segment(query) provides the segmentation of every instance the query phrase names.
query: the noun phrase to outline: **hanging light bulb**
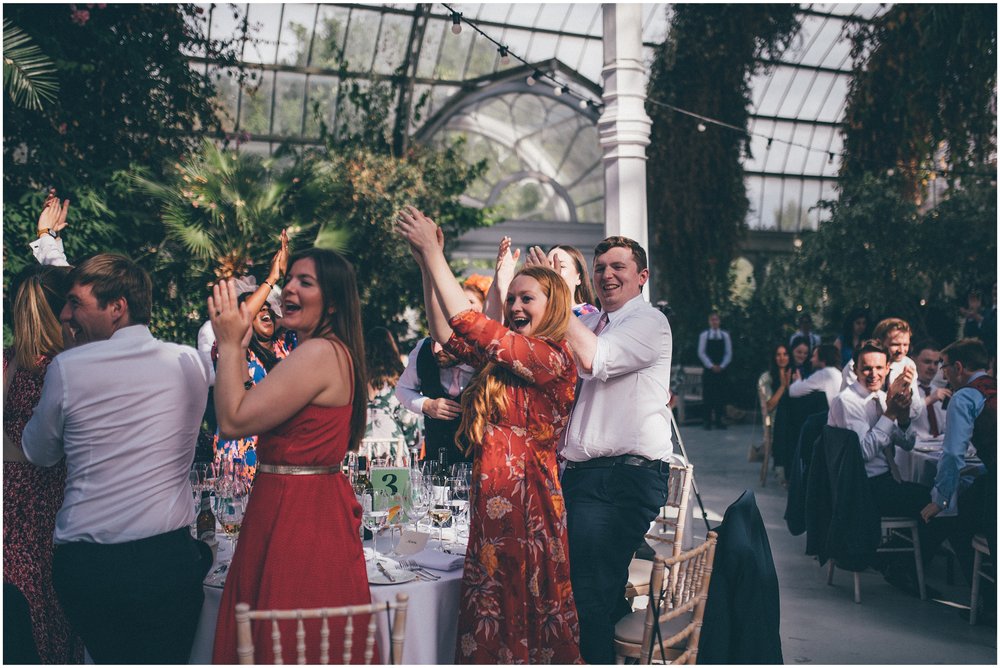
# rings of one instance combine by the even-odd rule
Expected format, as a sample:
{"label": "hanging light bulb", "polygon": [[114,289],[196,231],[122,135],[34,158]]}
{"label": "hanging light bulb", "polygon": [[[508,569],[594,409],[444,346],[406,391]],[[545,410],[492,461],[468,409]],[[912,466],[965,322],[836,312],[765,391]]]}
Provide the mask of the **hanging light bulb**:
{"label": "hanging light bulb", "polygon": [[542,78],[542,73],[538,70],[536,70],[526,78],[526,83],[530,86],[534,86],[538,80]]}
{"label": "hanging light bulb", "polygon": [[553,94],[556,96],[560,96],[562,95],[564,91],[564,87],[559,85],[558,83],[553,86]]}
{"label": "hanging light bulb", "polygon": [[698,133],[699,132],[705,132],[707,128],[705,124],[700,122],[699,122],[697,126]]}
{"label": "hanging light bulb", "polygon": [[499,46],[500,63],[507,66],[510,62],[509,51],[507,47],[503,45]]}
{"label": "hanging light bulb", "polygon": [[581,99],[579,102],[579,107],[584,110],[588,108],[589,105],[590,107],[590,101],[586,99]]}
{"label": "hanging light bulb", "polygon": [[451,32],[457,35],[461,33],[462,29],[461,23],[461,19],[462,15],[457,12],[453,12],[451,16],[452,22]]}

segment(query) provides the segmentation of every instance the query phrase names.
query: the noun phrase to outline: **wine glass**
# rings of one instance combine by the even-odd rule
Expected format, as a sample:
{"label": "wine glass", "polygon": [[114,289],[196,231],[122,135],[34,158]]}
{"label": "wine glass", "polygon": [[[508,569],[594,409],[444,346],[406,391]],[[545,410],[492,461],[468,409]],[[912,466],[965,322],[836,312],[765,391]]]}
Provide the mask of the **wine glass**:
{"label": "wine glass", "polygon": [[378,535],[386,525],[389,513],[388,508],[389,499],[384,490],[369,490],[364,493],[370,498],[365,499],[362,518],[363,526],[373,533],[373,561],[377,566],[379,557],[377,547]]}
{"label": "wine glass", "polygon": [[469,508],[469,484],[467,479],[463,476],[450,478],[449,483],[452,499],[450,504],[453,510],[453,516],[455,519],[455,530],[457,536],[459,533],[459,524],[463,524],[467,527],[467,523]]}
{"label": "wine glass", "polygon": [[429,478],[425,476],[416,476],[411,479],[411,493],[409,514],[414,526],[414,531],[419,531],[419,523],[427,514],[433,505],[433,489]]}
{"label": "wine glass", "polygon": [[443,533],[443,526],[452,516],[452,509],[449,503],[449,488],[447,486],[433,489],[434,501],[433,507],[430,509],[429,514],[433,524],[439,528],[438,535],[439,542],[444,548]]}

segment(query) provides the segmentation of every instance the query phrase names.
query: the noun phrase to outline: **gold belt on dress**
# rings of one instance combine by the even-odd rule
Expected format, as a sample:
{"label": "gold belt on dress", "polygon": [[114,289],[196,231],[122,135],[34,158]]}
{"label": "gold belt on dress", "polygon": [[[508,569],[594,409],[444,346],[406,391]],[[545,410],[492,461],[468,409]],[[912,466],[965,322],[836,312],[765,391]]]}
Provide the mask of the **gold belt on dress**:
{"label": "gold belt on dress", "polygon": [[280,465],[264,464],[262,463],[257,466],[257,473],[265,473],[287,475],[312,475],[337,474],[342,472],[340,466],[310,466]]}

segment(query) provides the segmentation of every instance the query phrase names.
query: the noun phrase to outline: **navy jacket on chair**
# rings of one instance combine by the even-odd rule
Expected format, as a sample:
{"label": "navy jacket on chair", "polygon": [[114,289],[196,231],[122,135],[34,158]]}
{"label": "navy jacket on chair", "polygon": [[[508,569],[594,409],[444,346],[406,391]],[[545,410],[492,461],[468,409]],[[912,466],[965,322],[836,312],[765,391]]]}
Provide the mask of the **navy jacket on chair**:
{"label": "navy jacket on chair", "polygon": [[828,410],[822,410],[807,417],[801,429],[795,452],[791,462],[790,470],[785,472],[788,483],[788,493],[784,518],[790,533],[795,536],[800,535],[806,531],[805,509],[809,464],[811,460],[814,444],[822,435],[822,431],[828,419]]}
{"label": "navy jacket on chair", "polygon": [[780,635],[780,607],[777,577],[765,527],[751,490],[747,490],[726,510],[722,524],[716,529],[718,540],[697,658],[699,664],[783,664]]}
{"label": "navy jacket on chair", "polygon": [[842,569],[861,572],[872,564],[881,536],[881,522],[868,484],[858,436],[854,431],[826,425],[823,429],[822,438],[816,443],[809,471],[806,504],[807,555],[817,555],[821,566],[832,557]]}

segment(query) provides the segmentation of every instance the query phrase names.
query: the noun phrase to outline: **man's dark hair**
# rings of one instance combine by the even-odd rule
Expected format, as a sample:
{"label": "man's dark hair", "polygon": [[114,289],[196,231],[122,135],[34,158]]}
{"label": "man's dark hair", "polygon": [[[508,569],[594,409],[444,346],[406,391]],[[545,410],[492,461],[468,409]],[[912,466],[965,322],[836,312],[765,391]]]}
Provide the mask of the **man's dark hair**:
{"label": "man's dark hair", "polygon": [[123,297],[128,306],[129,320],[131,324],[149,324],[151,316],[152,294],[151,280],[147,272],[133,261],[123,255],[108,253],[101,253],[90,258],[74,268],[70,275],[70,284],[89,285],[99,307],[104,309],[109,302]]}
{"label": "man's dark hair", "polygon": [[824,363],[826,367],[835,368],[840,368],[841,353],[833,344],[822,344],[816,348],[818,359]]}
{"label": "man's dark hair", "polygon": [[947,356],[949,363],[961,362],[966,370],[973,371],[984,369],[989,365],[989,356],[985,346],[979,338],[964,338],[950,344],[941,351],[942,356]]}
{"label": "man's dark hair", "polygon": [[927,338],[918,342],[916,345],[912,346],[909,352],[909,356],[914,359],[919,356],[922,351],[930,349],[929,350],[939,351],[942,349],[934,339]]}
{"label": "man's dark hair", "polygon": [[881,345],[881,341],[876,339],[868,339],[861,343],[855,351],[853,359],[857,373],[861,356],[868,353],[879,353],[885,356],[888,363],[888,351]]}
{"label": "man's dark hair", "polygon": [[645,250],[635,241],[627,237],[621,236],[613,236],[605,239],[596,246],[594,250],[594,259],[616,247],[622,247],[630,250],[640,272],[647,268],[647,258]]}

